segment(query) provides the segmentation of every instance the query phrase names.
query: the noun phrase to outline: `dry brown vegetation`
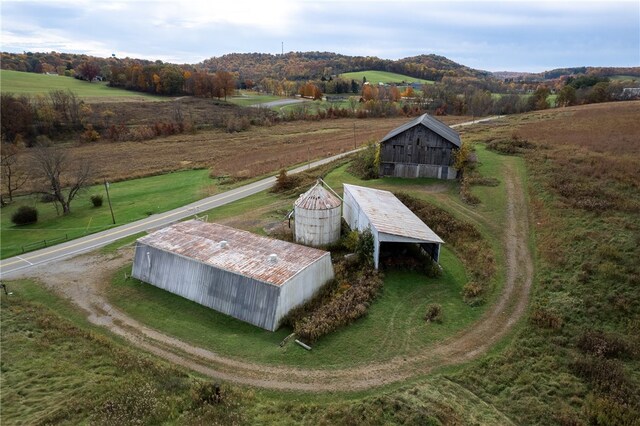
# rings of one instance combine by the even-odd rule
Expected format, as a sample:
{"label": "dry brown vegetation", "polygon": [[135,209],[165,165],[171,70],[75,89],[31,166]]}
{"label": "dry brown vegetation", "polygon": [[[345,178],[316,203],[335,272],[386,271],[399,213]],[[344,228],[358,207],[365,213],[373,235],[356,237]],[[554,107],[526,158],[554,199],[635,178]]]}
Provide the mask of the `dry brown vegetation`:
{"label": "dry brown vegetation", "polygon": [[483,399],[528,424],[637,424],[640,404],[640,382],[637,374],[640,316],[639,270],[640,230],[637,217],[640,210],[640,101],[581,106],[516,116],[467,132],[472,139],[509,151],[509,141],[526,139],[531,145],[515,152],[526,160],[536,232],[535,242],[538,255],[536,268],[537,284],[528,323],[510,347],[460,376],[459,381]]}
{"label": "dry brown vegetation", "polygon": [[[337,120],[287,122],[267,127],[252,127],[250,131],[230,134],[223,130],[201,131],[195,134],[183,134],[143,141],[111,142],[103,141],[67,146],[77,160],[91,159],[95,165],[95,176],[114,181],[159,174],[179,170],[201,168],[211,168],[213,176],[229,176],[242,179],[258,176],[277,171],[282,168],[347,151],[372,139],[379,139],[389,131],[406,121],[406,117],[389,119]],[[445,117],[445,121],[454,122],[464,121],[465,117]],[[24,168],[28,155],[24,151],[21,159]],[[354,123],[356,127],[356,141],[354,145]]]}

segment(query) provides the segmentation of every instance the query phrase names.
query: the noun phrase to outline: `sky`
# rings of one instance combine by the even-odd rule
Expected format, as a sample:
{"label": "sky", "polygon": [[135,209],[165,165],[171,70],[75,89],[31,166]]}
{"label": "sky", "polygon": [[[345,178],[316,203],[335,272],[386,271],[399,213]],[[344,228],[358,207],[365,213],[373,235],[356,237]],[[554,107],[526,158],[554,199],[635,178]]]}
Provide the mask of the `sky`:
{"label": "sky", "polygon": [[100,57],[117,56],[195,64],[209,58],[231,53],[255,52],[276,54],[293,51],[325,51],[356,56],[375,56],[386,59],[396,59],[423,54],[438,54],[473,68],[492,71],[521,71],[538,72],[556,68],[578,66],[640,66],[640,0],[625,1],[551,0],[525,1],[403,1],[349,0],[345,1],[265,0],[202,0],[178,1],[58,0],[38,1],[0,0],[1,31],[0,46],[6,52],[51,52],[83,53]]}

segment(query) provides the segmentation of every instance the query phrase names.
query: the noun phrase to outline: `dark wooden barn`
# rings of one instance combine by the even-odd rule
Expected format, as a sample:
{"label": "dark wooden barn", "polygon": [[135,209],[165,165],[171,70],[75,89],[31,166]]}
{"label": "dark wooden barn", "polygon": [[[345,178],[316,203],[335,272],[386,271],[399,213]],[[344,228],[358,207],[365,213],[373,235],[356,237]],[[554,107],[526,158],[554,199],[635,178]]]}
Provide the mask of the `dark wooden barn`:
{"label": "dark wooden barn", "polygon": [[453,167],[454,159],[454,151],[460,148],[461,144],[460,138],[458,133],[445,124],[427,114],[423,115],[389,132],[380,142],[380,167],[379,171],[381,176],[389,176],[410,178],[423,177],[430,177],[444,179],[455,179],[458,171]]}

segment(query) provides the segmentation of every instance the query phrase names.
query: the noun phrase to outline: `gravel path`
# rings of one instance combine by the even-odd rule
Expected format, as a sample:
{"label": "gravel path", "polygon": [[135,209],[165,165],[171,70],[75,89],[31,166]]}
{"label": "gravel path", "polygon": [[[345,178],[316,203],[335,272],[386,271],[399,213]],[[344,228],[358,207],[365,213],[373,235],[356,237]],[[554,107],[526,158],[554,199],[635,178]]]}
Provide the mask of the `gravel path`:
{"label": "gravel path", "polygon": [[438,367],[466,362],[481,355],[507,334],[526,311],[533,277],[533,260],[528,246],[529,230],[529,217],[523,185],[512,164],[508,161],[504,177],[508,201],[504,243],[506,262],[505,283],[497,300],[475,324],[417,356],[407,357],[400,355],[388,361],[372,363],[351,368],[328,370],[265,365],[222,356],[212,351],[194,346],[145,326],[109,304],[104,295],[113,272],[132,260],[132,248],[126,249],[112,256],[90,254],[28,270],[28,275],[39,279],[49,287],[69,298],[86,312],[89,320],[124,338],[134,345],[169,361],[211,377],[252,386],[284,390],[313,391],[346,391],[361,390],[404,380],[417,375],[423,375]]}

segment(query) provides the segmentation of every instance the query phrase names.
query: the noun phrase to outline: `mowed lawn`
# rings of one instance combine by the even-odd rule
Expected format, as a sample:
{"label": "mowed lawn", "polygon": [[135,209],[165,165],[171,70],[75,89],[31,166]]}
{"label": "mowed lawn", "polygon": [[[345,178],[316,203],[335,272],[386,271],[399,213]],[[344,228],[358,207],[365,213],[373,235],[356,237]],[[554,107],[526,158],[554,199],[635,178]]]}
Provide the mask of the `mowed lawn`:
{"label": "mowed lawn", "polygon": [[[72,239],[107,229],[114,226],[108,204],[104,185],[97,185],[84,190],[71,204],[71,213],[67,215],[57,215],[54,203],[42,203],[37,196],[18,197],[8,206],[2,208],[0,235],[1,239],[0,256],[4,258],[20,254],[24,251],[30,251],[44,247],[44,239],[49,246],[52,241],[58,243],[65,238]],[[110,184],[109,190],[117,226],[121,225],[181,206],[213,194],[218,190],[210,178],[208,170],[191,170],[120,182]],[[35,206],[39,214],[37,223],[24,226],[15,226],[11,221],[12,214],[22,205]],[[103,205],[97,208],[92,205],[90,197],[95,194],[103,195]]]}
{"label": "mowed lawn", "polygon": [[434,81],[417,78],[390,72],[369,70],[367,71],[352,72],[340,74],[341,78],[348,80],[352,79],[360,83],[363,79],[363,77],[366,77],[366,81],[372,84],[385,83],[400,83],[404,81],[406,83],[417,82],[425,84],[433,84]]}
{"label": "mowed lawn", "polygon": [[47,94],[51,91],[56,90],[70,90],[79,97],[84,98],[128,98],[131,100],[162,100],[166,98],[138,92],[130,91],[122,89],[109,87],[106,82],[88,82],[70,77],[5,70],[0,70],[0,91],[3,93],[12,93],[18,95],[32,95]]}

